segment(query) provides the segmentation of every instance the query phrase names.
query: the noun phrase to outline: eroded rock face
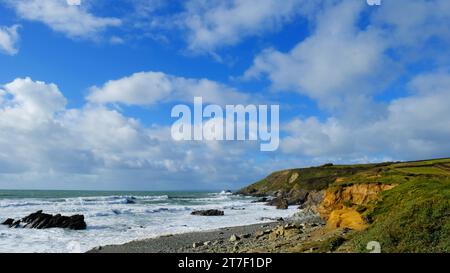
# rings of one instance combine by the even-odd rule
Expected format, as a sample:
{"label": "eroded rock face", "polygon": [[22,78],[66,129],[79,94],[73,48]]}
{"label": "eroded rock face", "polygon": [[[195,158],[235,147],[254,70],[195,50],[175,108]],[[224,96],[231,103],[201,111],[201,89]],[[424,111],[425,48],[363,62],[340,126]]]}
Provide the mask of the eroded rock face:
{"label": "eroded rock face", "polygon": [[362,183],[360,184],[356,184],[344,187],[333,187],[328,189],[325,193],[322,201],[317,208],[317,210],[321,217],[327,221],[327,226],[332,229],[337,228],[349,228],[357,230],[365,229],[367,226],[360,212],[358,212],[358,207],[367,205],[369,202],[377,200],[381,192],[392,189],[396,185],[380,184],[374,184]]}
{"label": "eroded rock face", "polygon": [[191,215],[204,216],[222,216],[224,215],[224,211],[217,210],[211,209],[213,210],[200,210],[191,212]]}
{"label": "eroded rock face", "polygon": [[44,213],[40,210],[25,217],[19,220],[9,219],[4,222],[3,225],[7,225],[11,228],[19,228],[17,227],[28,228],[42,229],[53,228],[65,228],[75,230],[82,230],[86,229],[86,225],[83,215],[63,216],[59,214],[55,215],[47,214]]}
{"label": "eroded rock face", "polygon": [[341,209],[333,210],[329,216],[327,223],[327,227],[331,229],[342,228],[349,228],[355,230],[364,230],[367,226],[366,222],[365,222],[360,213],[358,213],[355,209],[351,208],[343,208]]}
{"label": "eroded rock face", "polygon": [[370,202],[378,199],[380,192],[391,189],[395,187],[395,185],[381,184],[374,184],[362,183],[344,187],[334,187],[327,189],[324,195],[323,199],[318,208],[319,214],[327,220],[329,216],[333,210],[340,209],[346,205],[366,205]]}
{"label": "eroded rock face", "polygon": [[297,180],[299,176],[299,173],[298,172],[294,172],[289,179],[289,184],[291,184]]}

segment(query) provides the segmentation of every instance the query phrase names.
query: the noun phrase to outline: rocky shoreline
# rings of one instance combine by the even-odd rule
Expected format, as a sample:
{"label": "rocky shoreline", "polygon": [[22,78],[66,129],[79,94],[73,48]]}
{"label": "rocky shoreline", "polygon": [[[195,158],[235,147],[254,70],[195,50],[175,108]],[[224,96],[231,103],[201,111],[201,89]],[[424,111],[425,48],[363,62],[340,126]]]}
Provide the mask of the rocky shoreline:
{"label": "rocky shoreline", "polygon": [[38,229],[59,228],[63,228],[75,230],[86,230],[86,223],[84,220],[84,215],[61,216],[61,214],[53,215],[44,213],[40,210],[21,219],[16,220],[11,218],[9,218],[2,223],[2,225],[10,226],[8,228],[25,228]]}
{"label": "rocky shoreline", "polygon": [[[310,211],[300,211],[292,217],[271,222],[245,226],[229,227],[215,230],[177,234],[171,234],[154,238],[134,241],[120,245],[112,245],[97,247],[87,252],[90,253],[248,253],[291,252],[307,252],[324,251],[323,244],[330,245],[329,250],[336,251],[345,241],[340,238],[352,232],[347,229],[338,229],[330,232],[326,229],[324,221],[317,215]],[[326,242],[328,238],[332,242]]]}

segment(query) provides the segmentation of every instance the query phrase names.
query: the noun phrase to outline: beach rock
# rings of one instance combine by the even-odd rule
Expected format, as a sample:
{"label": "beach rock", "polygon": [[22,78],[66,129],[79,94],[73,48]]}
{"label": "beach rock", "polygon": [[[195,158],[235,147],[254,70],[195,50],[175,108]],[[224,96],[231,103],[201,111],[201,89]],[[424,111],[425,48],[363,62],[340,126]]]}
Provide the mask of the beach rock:
{"label": "beach rock", "polygon": [[[54,228],[66,228],[76,230],[82,230],[86,229],[86,225],[83,215],[63,216],[59,214],[56,215],[46,214],[40,210],[27,216],[20,220],[15,221],[12,219],[8,221],[10,227],[18,228],[22,222],[25,228],[41,229]],[[11,224],[11,220],[13,221]]]}
{"label": "beach rock", "polygon": [[235,242],[241,239],[240,238],[240,237],[234,234],[232,235],[231,236],[229,240],[231,242]]}
{"label": "beach rock", "polygon": [[303,189],[298,189],[294,188],[291,190],[284,196],[287,201],[289,205],[300,205],[304,203],[307,199],[309,192]]}
{"label": "beach rock", "polygon": [[268,198],[267,197],[263,197],[253,201],[251,202],[253,203],[263,203],[268,201]]}
{"label": "beach rock", "polygon": [[11,227],[13,225],[14,221],[14,219],[10,218],[7,219],[7,220],[2,223],[2,225],[7,225]]}
{"label": "beach rock", "polygon": [[21,223],[21,220],[16,220],[11,226],[10,224],[10,228],[19,228]]}
{"label": "beach rock", "polygon": [[202,210],[194,211],[190,214],[192,215],[203,216],[223,216],[225,211],[215,210],[211,209],[213,210]]}
{"label": "beach rock", "polygon": [[239,250],[239,246],[238,245],[234,245],[233,248],[233,252],[238,252]]}
{"label": "beach rock", "polygon": [[269,234],[270,232],[270,230],[262,231],[264,230],[260,230],[256,232],[255,235],[255,236],[257,239],[264,236],[265,235]]}
{"label": "beach rock", "polygon": [[259,238],[265,235],[264,232],[265,231],[258,231],[255,233],[255,237],[258,238]]}
{"label": "beach rock", "polygon": [[282,198],[283,199],[279,199],[278,203],[276,204],[276,208],[279,209],[284,209],[282,210],[288,209],[288,201],[286,199]]}
{"label": "beach rock", "polygon": [[289,204],[287,200],[286,199],[281,197],[278,197],[271,200],[265,205],[276,206],[277,209],[288,209]]}

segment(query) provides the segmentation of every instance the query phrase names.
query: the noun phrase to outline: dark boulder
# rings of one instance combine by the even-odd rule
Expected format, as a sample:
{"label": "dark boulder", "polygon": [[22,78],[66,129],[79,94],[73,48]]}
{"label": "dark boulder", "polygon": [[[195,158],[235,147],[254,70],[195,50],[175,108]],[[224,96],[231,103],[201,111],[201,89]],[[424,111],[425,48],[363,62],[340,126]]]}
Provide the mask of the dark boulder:
{"label": "dark boulder", "polygon": [[82,230],[86,229],[86,225],[83,215],[63,216],[61,214],[53,215],[44,213],[40,210],[27,216],[20,220],[15,221],[11,218],[12,222],[8,219],[9,226],[15,228],[19,227],[22,223],[24,228],[42,229],[53,228],[64,228],[76,230]]}
{"label": "dark boulder", "polygon": [[287,200],[289,205],[300,205],[304,203],[307,199],[308,195],[308,191],[301,189],[291,189],[293,190],[289,191],[285,197]]}
{"label": "dark boulder", "polygon": [[283,198],[281,198],[276,205],[276,208],[279,209],[288,209],[288,207],[289,205],[287,200]]}
{"label": "dark boulder", "polygon": [[8,218],[7,220],[2,223],[2,225],[7,225],[11,227],[13,225],[14,221],[14,219]]}
{"label": "dark boulder", "polygon": [[288,209],[289,204],[287,200],[286,199],[281,197],[277,197],[269,201],[266,205],[275,206],[276,206],[277,209]]}
{"label": "dark boulder", "polygon": [[268,198],[266,197],[262,197],[258,199],[253,201],[251,202],[253,203],[261,203],[269,201],[268,200]]}
{"label": "dark boulder", "polygon": [[10,228],[19,228],[21,223],[21,220],[16,220],[11,226],[10,224]]}
{"label": "dark boulder", "polygon": [[216,210],[212,209],[210,210],[199,210],[191,212],[191,215],[204,216],[222,216],[224,215],[224,211]]}

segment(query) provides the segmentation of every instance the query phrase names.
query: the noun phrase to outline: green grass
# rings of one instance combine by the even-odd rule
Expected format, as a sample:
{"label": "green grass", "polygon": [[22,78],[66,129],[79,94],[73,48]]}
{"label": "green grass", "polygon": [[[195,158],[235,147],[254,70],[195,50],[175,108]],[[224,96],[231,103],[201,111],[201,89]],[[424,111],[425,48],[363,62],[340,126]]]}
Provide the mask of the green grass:
{"label": "green grass", "polygon": [[353,242],[357,250],[365,253],[367,243],[371,241],[376,241],[380,242],[383,252],[392,252],[396,253],[411,252],[450,252],[450,178],[446,177],[439,179],[434,178],[430,179],[424,179],[419,176],[407,182],[403,183],[391,190],[382,193],[382,199],[369,211],[364,215],[373,222],[370,227],[353,238]]}
{"label": "green grass", "polygon": [[422,174],[441,175],[448,175],[449,173],[444,170],[440,169],[439,168],[430,166],[431,167],[426,166],[428,167],[409,167],[399,168],[399,171],[407,173],[418,174]]}
{"label": "green grass", "polygon": [[[338,177],[348,177],[361,172],[369,170],[377,164],[368,164],[366,165],[352,165],[344,166],[342,165],[326,167],[316,167],[296,169],[281,171],[274,173],[252,185],[240,190],[240,193],[249,194],[270,194],[275,191],[282,190],[288,191],[292,189],[301,189],[309,191],[312,190],[321,190],[326,188],[331,184],[335,182]],[[298,173],[299,177],[292,183],[289,183],[290,178],[294,173]]]}
{"label": "green grass", "polygon": [[444,158],[442,159],[435,159],[416,161],[407,162],[397,163],[396,162],[395,167],[403,167],[410,166],[408,167],[419,166],[423,166],[439,164],[450,164],[450,158]]}
{"label": "green grass", "polygon": [[[240,193],[246,194],[263,195],[270,194],[276,191],[282,190],[287,192],[293,189],[310,191],[326,189],[330,185],[335,183],[336,179],[343,178],[343,182],[337,184],[344,186],[359,183],[372,183],[397,184],[407,182],[415,177],[423,177],[425,180],[435,176],[446,176],[450,175],[450,158],[445,159],[436,159],[420,161],[393,163],[395,162],[389,162],[373,164],[339,165],[293,169],[276,172],[252,185],[240,190]],[[292,183],[288,183],[293,173],[298,173],[299,177]]]}
{"label": "green grass", "polygon": [[[300,191],[322,190],[331,187],[341,187],[361,183],[379,183],[397,185],[393,189],[383,192],[379,200],[357,208],[369,224],[368,229],[348,238],[348,242],[356,251],[366,252],[367,243],[371,241],[377,241],[381,243],[382,251],[398,253],[407,252],[450,252],[450,158],[406,162],[389,162],[377,164],[347,165],[338,165],[286,170],[274,173],[258,182],[239,191],[244,194],[261,195],[271,194],[280,190],[291,193],[295,196]],[[342,239],[331,239],[324,243],[321,250],[332,251],[342,243]],[[298,173],[299,177],[290,183],[290,179],[294,173]],[[346,207],[354,204],[346,203]]]}

